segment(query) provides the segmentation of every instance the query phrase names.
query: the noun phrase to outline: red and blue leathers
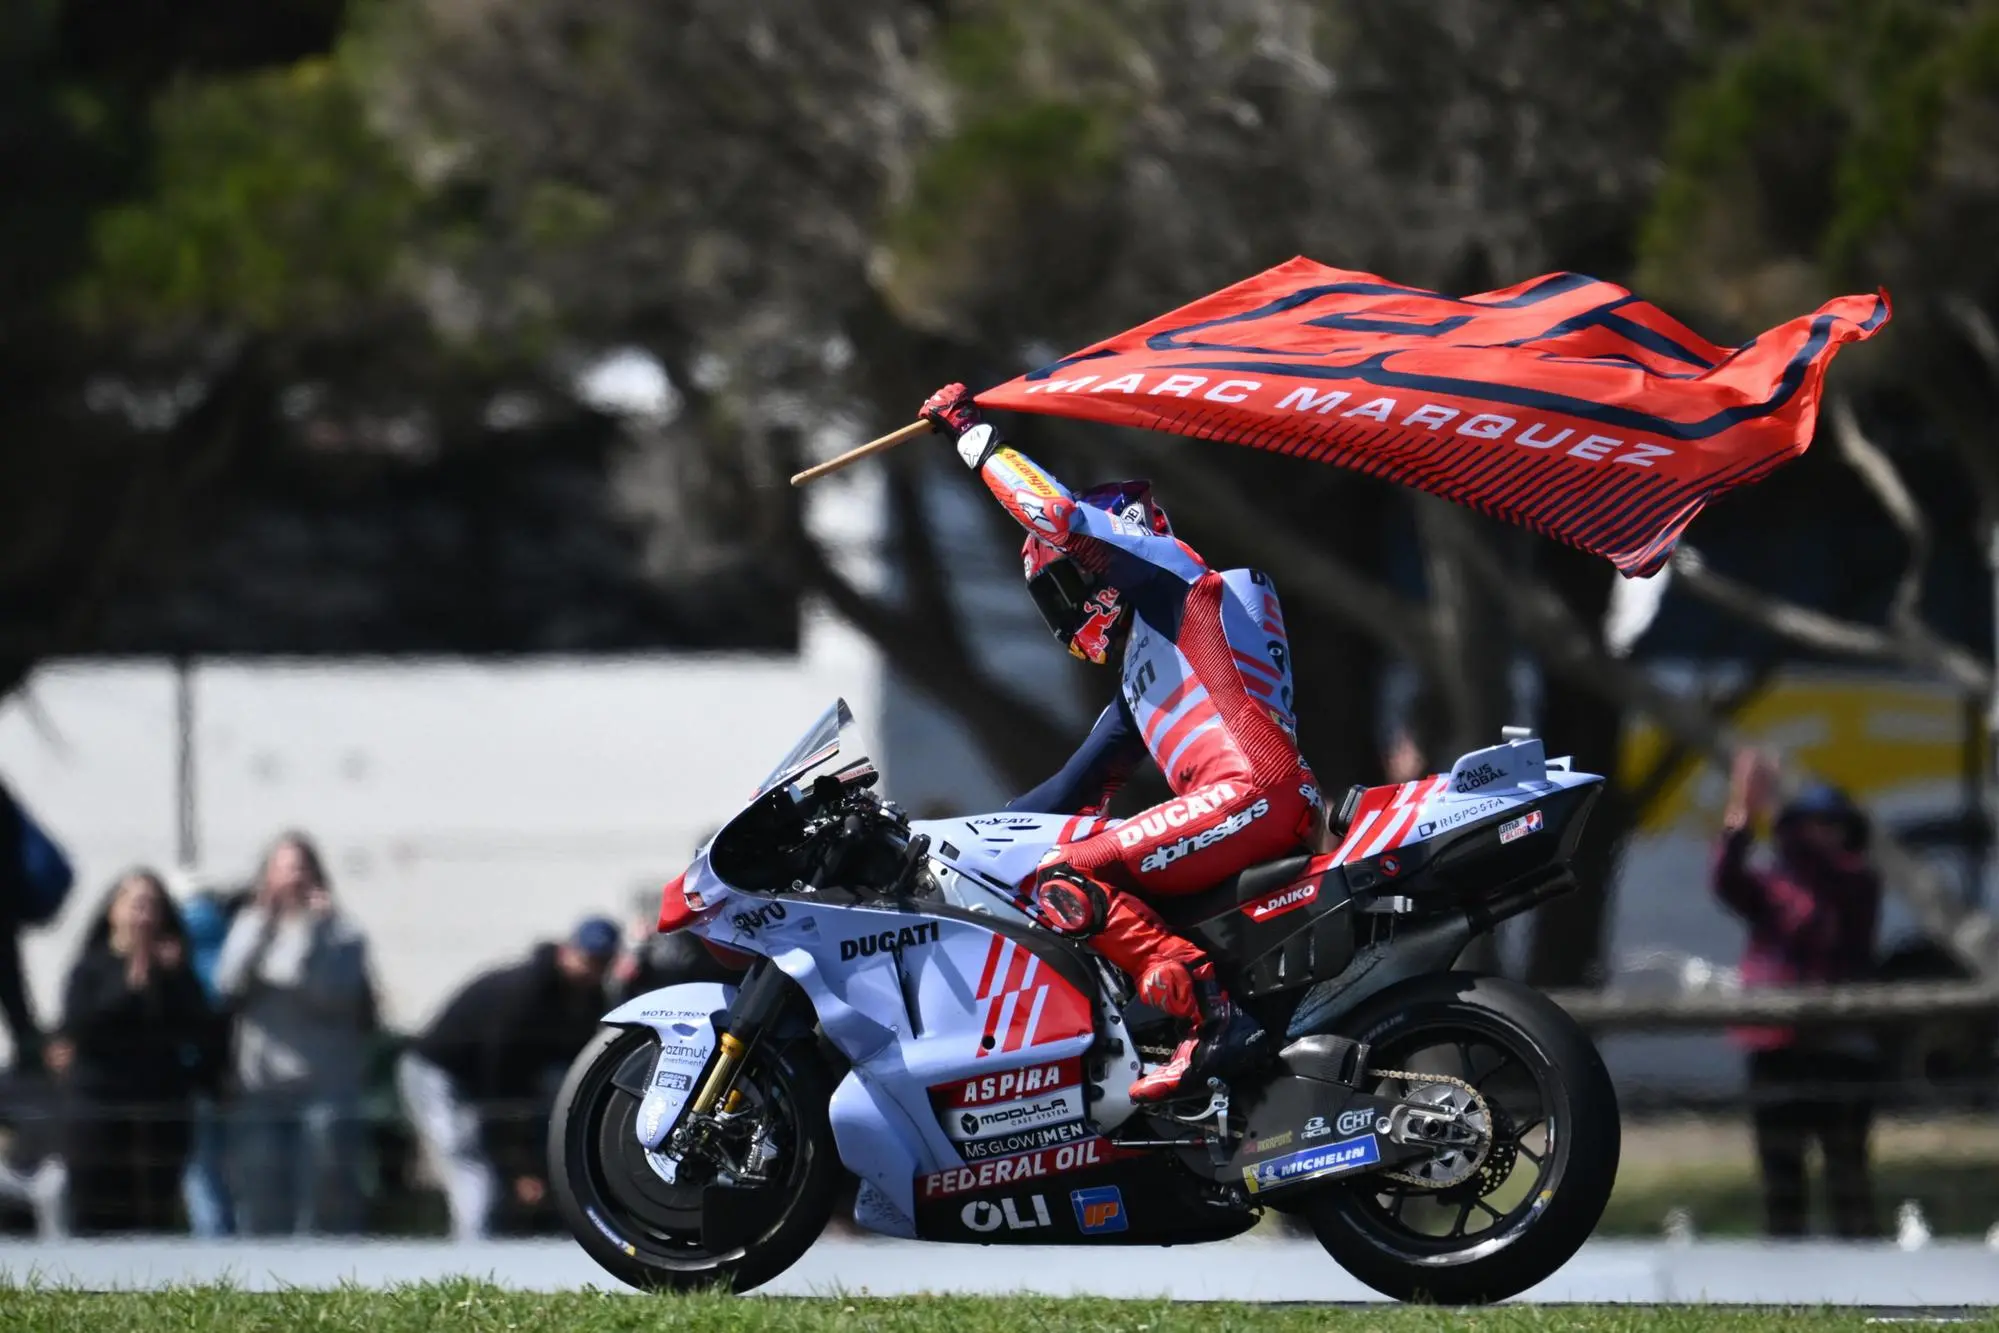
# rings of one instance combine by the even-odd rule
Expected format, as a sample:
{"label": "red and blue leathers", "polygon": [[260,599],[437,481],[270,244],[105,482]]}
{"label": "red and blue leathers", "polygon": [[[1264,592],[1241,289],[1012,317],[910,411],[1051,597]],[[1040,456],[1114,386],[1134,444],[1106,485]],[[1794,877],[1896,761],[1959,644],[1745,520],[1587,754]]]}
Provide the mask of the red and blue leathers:
{"label": "red and blue leathers", "polygon": [[1250,570],[1214,571],[1183,541],[1153,532],[1075,499],[1037,465],[1009,447],[1000,447],[980,467],[989,489],[1032,535],[1058,548],[1116,588],[1130,621],[1120,667],[1120,697],[1105,708],[1083,744],[1058,774],[1012,802],[1010,809],[1098,815],[1129,772],[1149,752],[1177,797],[1062,850],[1064,863],[1115,888],[1168,895],[1196,891],[1249,866],[1291,852],[1309,835],[1318,807],[1317,788],[1296,747],[1291,663],[1279,599],[1266,576]]}
{"label": "red and blue leathers", "polygon": [[[1214,975],[1201,949],[1167,929],[1137,895],[1194,893],[1255,864],[1295,852],[1306,842],[1318,818],[1321,796],[1296,746],[1290,655],[1279,601],[1268,577],[1250,570],[1215,571],[1182,541],[1126,516],[1080,501],[1033,462],[1009,447],[987,445],[978,469],[991,491],[1033,537],[1057,549],[1093,576],[1128,621],[1119,668],[1121,690],[1061,772],[1009,804],[1014,809],[1096,816],[1137,762],[1150,753],[1176,797],[1050,853],[1037,879],[1072,881],[1075,927],[1110,961],[1138,981],[1147,1002],[1197,1025],[1214,1017],[1195,990]],[[1134,1087],[1141,1100],[1173,1093],[1193,1056],[1191,1040],[1153,1088]]]}

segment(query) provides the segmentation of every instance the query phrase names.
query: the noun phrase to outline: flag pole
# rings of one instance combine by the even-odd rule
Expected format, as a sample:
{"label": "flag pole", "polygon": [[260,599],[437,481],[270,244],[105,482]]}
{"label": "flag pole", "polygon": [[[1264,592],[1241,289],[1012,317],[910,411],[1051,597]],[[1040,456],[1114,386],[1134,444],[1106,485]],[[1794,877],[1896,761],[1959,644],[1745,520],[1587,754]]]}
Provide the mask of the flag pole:
{"label": "flag pole", "polygon": [[918,420],[897,430],[884,435],[792,476],[789,483],[795,487],[845,468],[869,455],[889,449],[934,428],[929,420]]}

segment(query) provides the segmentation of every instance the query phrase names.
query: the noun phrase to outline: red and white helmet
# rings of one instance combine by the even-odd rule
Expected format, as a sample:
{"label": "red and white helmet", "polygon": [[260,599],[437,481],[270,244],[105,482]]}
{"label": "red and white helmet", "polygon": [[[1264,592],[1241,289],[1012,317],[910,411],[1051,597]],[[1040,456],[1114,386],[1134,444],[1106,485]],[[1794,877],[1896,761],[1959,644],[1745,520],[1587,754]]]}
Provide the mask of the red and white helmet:
{"label": "red and white helmet", "polygon": [[[1031,597],[1055,636],[1078,658],[1100,665],[1108,662],[1113,632],[1129,606],[1118,588],[1042,538],[1030,535],[1022,546],[1023,571]],[[1153,498],[1150,481],[1134,480],[1093,486],[1074,496],[1077,503],[1091,505],[1157,535],[1172,535],[1170,520]]]}

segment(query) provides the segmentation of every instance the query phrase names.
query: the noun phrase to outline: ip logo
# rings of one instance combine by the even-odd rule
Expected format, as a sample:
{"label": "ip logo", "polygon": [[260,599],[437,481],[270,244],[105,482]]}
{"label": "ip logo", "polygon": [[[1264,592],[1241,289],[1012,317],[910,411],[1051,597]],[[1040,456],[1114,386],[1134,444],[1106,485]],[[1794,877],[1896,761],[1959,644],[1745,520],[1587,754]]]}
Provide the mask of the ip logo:
{"label": "ip logo", "polygon": [[1123,1207],[1120,1190],[1113,1185],[1071,1191],[1071,1198],[1080,1231],[1087,1236],[1123,1232],[1128,1229],[1128,1218]]}

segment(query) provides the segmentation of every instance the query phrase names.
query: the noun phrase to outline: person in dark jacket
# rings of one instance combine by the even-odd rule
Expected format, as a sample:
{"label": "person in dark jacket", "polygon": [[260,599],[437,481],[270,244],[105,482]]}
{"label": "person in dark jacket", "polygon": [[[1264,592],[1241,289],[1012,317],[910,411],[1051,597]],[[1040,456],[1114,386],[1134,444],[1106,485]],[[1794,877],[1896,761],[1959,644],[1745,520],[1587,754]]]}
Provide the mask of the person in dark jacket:
{"label": "person in dark jacket", "polygon": [[27,866],[25,814],[4,784],[0,782],[0,1018],[5,1024],[13,1049],[12,1066],[15,1071],[38,1071],[42,1065],[44,1038],[28,997],[20,954],[19,937],[26,924],[37,917],[29,908],[30,880]]}
{"label": "person in dark jacket", "polygon": [[594,917],[581,923],[566,943],[539,945],[525,962],[480,975],[454,996],[399,1060],[397,1078],[405,1109],[445,1190],[455,1239],[477,1239],[490,1233],[501,1188],[521,1212],[532,1214],[546,1197],[545,1146],[551,1085],[592,1036],[605,1009],[605,978],[621,947],[618,929],[610,920]]}
{"label": "person in dark jacket", "polygon": [[[1773,832],[1776,857],[1765,870],[1749,865],[1757,825],[1773,807],[1778,767],[1769,756],[1746,751],[1737,757],[1712,876],[1716,896],[1748,926],[1749,936],[1740,971],[1745,988],[1856,982],[1870,976],[1881,897],[1880,881],[1866,854],[1868,823],[1842,791],[1823,784],[1807,786],[1777,812]],[[1799,1237],[1806,1232],[1805,1148],[1816,1138],[1823,1157],[1831,1225],[1840,1237],[1859,1238],[1879,1235],[1867,1156],[1879,1055],[1870,1036],[1848,1030],[1768,1026],[1737,1029],[1731,1034],[1748,1053],[1748,1083],[1769,1235]]]}
{"label": "person in dark jacket", "polygon": [[663,986],[692,982],[739,983],[751,956],[743,955],[739,963],[724,962],[703,940],[684,932],[661,934],[655,925],[660,908],[660,888],[650,887],[637,893],[626,933],[626,946],[610,972],[607,983],[607,1007],[618,1005]]}
{"label": "person in dark jacket", "polygon": [[217,1024],[191,964],[184,925],[159,876],[139,869],[116,882],[67,980],[59,1059],[68,1094],[64,1139],[71,1231],[79,1236],[178,1230],[183,1172],[189,1154],[191,1117],[196,1090],[210,1082],[217,1065]]}

